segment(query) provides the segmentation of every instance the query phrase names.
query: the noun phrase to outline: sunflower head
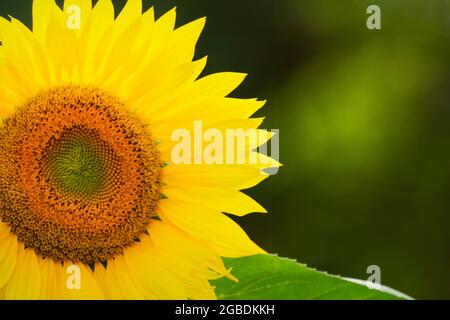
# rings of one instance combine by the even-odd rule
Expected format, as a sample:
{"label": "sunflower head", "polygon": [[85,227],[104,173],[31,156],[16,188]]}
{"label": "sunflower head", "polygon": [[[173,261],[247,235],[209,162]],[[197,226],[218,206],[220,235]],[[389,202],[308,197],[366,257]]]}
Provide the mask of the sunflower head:
{"label": "sunflower head", "polygon": [[[257,129],[263,120],[248,118],[265,103],[252,99],[236,99],[227,96],[244,80],[244,74],[222,73],[200,78],[207,58],[193,61],[196,43],[205,23],[204,18],[175,29],[175,9],[155,20],[153,9],[143,12],[141,0],[129,0],[117,18],[111,0],[99,0],[93,8],[91,0],[66,0],[62,9],[52,0],[34,0],[32,31],[17,20],[0,18],[0,115],[3,119],[0,132],[0,297],[25,299],[102,298],[158,299],[215,298],[214,291],[208,281],[223,276],[234,277],[224,268],[221,257],[239,257],[263,252],[224,212],[241,216],[251,212],[266,212],[263,208],[240,191],[257,184],[268,176],[260,170],[280,165],[274,161],[263,164],[193,164],[177,165],[171,161],[171,151],[176,143],[171,135],[177,128],[191,128],[194,122],[200,120],[205,128],[223,131],[228,128]],[[82,272],[84,287],[75,293],[66,287],[66,265],[77,265]],[[251,152],[259,145],[245,144],[247,151]]]}
{"label": "sunflower head", "polygon": [[142,123],[130,114],[119,100],[97,89],[69,86],[49,90],[29,100],[14,113],[0,129],[0,151],[6,156],[0,157],[0,166],[3,170],[0,176],[0,196],[3,200],[2,220],[10,225],[18,240],[45,258],[50,257],[57,261],[67,260],[89,264],[108,260],[138,239],[146,228],[155,211],[159,196],[161,159],[154,142]]}

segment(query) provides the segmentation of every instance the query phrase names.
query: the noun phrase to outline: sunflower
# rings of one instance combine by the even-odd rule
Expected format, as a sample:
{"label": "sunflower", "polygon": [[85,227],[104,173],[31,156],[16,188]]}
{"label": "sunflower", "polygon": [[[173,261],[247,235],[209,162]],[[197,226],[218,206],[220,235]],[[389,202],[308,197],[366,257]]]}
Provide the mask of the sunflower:
{"label": "sunflower", "polygon": [[[269,176],[262,169],[277,166],[276,162],[233,164],[172,164],[171,151],[176,143],[170,138],[176,128],[191,128],[194,121],[201,120],[204,128],[258,128],[263,119],[249,118],[265,103],[254,99],[238,99],[227,97],[246,77],[238,73],[221,73],[200,77],[207,59],[193,60],[196,43],[205,23],[204,18],[175,29],[176,11],[171,10],[155,21],[153,8],[143,13],[141,0],[129,0],[116,18],[111,0],[99,0],[93,8],[91,0],[66,0],[62,9],[53,0],[34,0],[32,32],[18,20],[0,18],[0,115],[3,119],[0,131],[0,298],[9,299],[215,299],[215,292],[209,281],[225,276],[237,281],[222,262],[222,257],[238,257],[264,253],[226,213],[241,216],[253,212],[266,212],[263,208],[241,191],[257,184]],[[69,267],[77,267],[81,284],[75,289],[68,286]],[[246,143],[247,150],[254,153],[255,144]]]}

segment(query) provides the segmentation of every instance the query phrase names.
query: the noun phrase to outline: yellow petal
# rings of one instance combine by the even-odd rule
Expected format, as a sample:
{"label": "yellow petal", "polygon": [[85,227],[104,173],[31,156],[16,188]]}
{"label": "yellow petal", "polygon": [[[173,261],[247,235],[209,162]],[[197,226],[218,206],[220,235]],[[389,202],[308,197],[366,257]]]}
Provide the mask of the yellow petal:
{"label": "yellow petal", "polygon": [[18,247],[17,264],[12,276],[5,286],[5,298],[8,300],[36,300],[39,298],[41,290],[41,278],[40,267],[38,262],[38,258],[33,250],[25,250],[22,244]]}
{"label": "yellow petal", "polygon": [[269,176],[261,173],[260,169],[251,166],[243,165],[196,165],[169,165],[163,169],[163,182],[168,185],[175,187],[183,188],[191,186],[202,187],[219,187],[230,188],[236,190],[241,190],[250,188],[258,184]]}
{"label": "yellow petal", "polygon": [[[157,81],[158,75],[145,73],[147,77],[143,80],[139,80],[138,85],[134,82],[130,82],[128,85],[129,89],[127,92],[131,92],[127,97],[127,101],[130,105],[134,105],[137,110],[138,115],[144,120],[152,121],[151,111],[158,107],[158,105],[166,103],[189,86],[191,86],[205,68],[207,61],[207,56],[199,60],[183,64],[170,71],[164,73],[165,77],[159,81]],[[149,86],[151,86],[152,90],[149,90]]]}
{"label": "yellow petal", "polygon": [[218,103],[213,109],[217,110],[219,112],[219,110],[226,110],[227,114],[230,113],[230,118],[247,118],[251,116],[260,109],[266,104],[265,100],[261,101],[254,99],[245,99],[229,98],[225,98]]}
{"label": "yellow petal", "polygon": [[108,294],[111,299],[118,300],[143,300],[148,299],[148,295],[141,290],[138,284],[134,282],[128,269],[123,256],[118,256],[108,262],[107,269],[105,270],[100,267],[96,268],[95,273],[95,277],[99,279],[98,283],[101,285],[103,290],[108,290]]}
{"label": "yellow petal", "polygon": [[[107,272],[110,272],[108,267],[108,271],[106,270],[102,264],[98,263],[95,266],[94,277],[101,290],[104,294],[106,299],[111,300],[116,299],[120,299],[117,294],[114,293],[118,289],[115,290],[111,289],[110,285],[108,282],[107,276]],[[109,263],[109,264],[114,261],[112,259]]]}
{"label": "yellow petal", "polygon": [[175,26],[176,16],[176,9],[174,8],[167,12],[162,16],[155,22],[151,40],[148,44],[148,50],[147,55],[145,59],[150,66],[154,63],[153,59],[159,55],[165,49],[168,42],[173,31]]}
{"label": "yellow petal", "polygon": [[125,5],[114,24],[114,31],[117,37],[121,35],[133,22],[141,16],[142,12],[142,0],[128,0]]}
{"label": "yellow petal", "polygon": [[[76,36],[73,30],[69,30],[67,27],[62,25],[53,14],[50,19],[46,37],[46,51],[51,61],[56,78],[54,80],[56,85],[61,85],[61,81],[67,80],[72,75],[76,61],[76,49],[77,43]],[[61,51],[61,47],[66,48]]]}
{"label": "yellow petal", "polygon": [[26,47],[24,50],[28,52],[28,58],[30,62],[33,66],[33,77],[35,81],[43,87],[48,84],[49,75],[48,74],[48,65],[47,58],[44,51],[42,46],[38,43],[34,35],[23,23],[16,19],[11,18],[11,23],[17,33],[21,36],[20,38],[22,42]]}
{"label": "yellow petal", "polygon": [[[205,24],[206,18],[202,18],[176,29],[165,41],[167,42],[167,46],[163,45],[164,52],[159,56],[157,61],[151,67],[152,74],[159,75],[161,79],[172,70],[184,64],[191,62],[194,56],[196,44]],[[157,27],[165,21],[164,17],[157,21]],[[171,30],[173,26],[170,24],[166,30]],[[149,70],[146,70],[147,75]],[[172,23],[169,19],[168,22]]]}
{"label": "yellow petal", "polygon": [[2,288],[10,279],[14,271],[17,262],[17,258],[18,244],[15,236],[9,233],[9,227],[6,227],[6,225],[0,222],[0,226],[2,230],[0,232],[0,288]]}
{"label": "yellow petal", "polygon": [[[106,79],[110,78],[116,74],[119,77],[123,79],[124,74],[117,71],[122,71],[124,65],[124,61],[128,60],[135,43],[137,35],[141,26],[141,19],[136,19],[123,33],[114,44],[108,57],[103,57],[106,61],[104,76]],[[126,69],[127,71],[132,72],[131,70]]]}
{"label": "yellow petal", "polygon": [[190,202],[180,201],[162,200],[159,207],[161,218],[165,221],[169,221],[190,235],[209,241],[221,256],[233,258],[264,253],[264,251],[251,241],[244,231],[234,222],[223,214],[204,206]]}
{"label": "yellow petal", "polygon": [[256,212],[263,213],[267,213],[267,211],[253,199],[239,191],[226,188],[217,188],[211,187],[207,188],[197,187],[193,187],[177,188],[169,186],[164,186],[161,192],[170,199],[173,200],[189,201],[199,203],[221,212],[230,213],[239,216],[243,216],[247,214]]}
{"label": "yellow petal", "polygon": [[0,68],[3,68],[2,72],[3,74],[1,79],[2,85],[9,88],[22,96],[26,96],[36,91],[39,75],[35,74],[34,61],[34,53],[30,47],[30,43],[22,32],[23,30],[17,20],[10,22],[0,16],[0,29],[2,46],[5,57]]}
{"label": "yellow petal", "polygon": [[[210,288],[206,285],[204,281],[218,278],[225,275],[231,279],[235,280],[225,268],[221,259],[218,255],[206,241],[190,236],[185,232],[175,226],[157,221],[153,221],[150,226],[151,237],[153,245],[151,249],[158,251],[162,262],[173,275],[181,279],[187,288],[196,288],[202,291],[209,291]],[[143,247],[148,250],[145,246]]]}
{"label": "yellow petal", "polygon": [[0,239],[5,238],[5,237],[10,235],[10,228],[6,223],[2,223],[0,220]]}
{"label": "yellow petal", "polygon": [[[87,24],[80,37],[79,44],[79,59],[81,78],[83,83],[91,83],[93,75],[99,67],[96,63],[95,59],[96,55],[99,50],[106,50],[109,48],[100,47],[99,43],[104,36],[110,37],[110,35],[107,31],[111,31],[114,20],[114,7],[111,0],[99,0],[93,9]],[[103,51],[98,54],[104,53]]]}
{"label": "yellow petal", "polygon": [[9,58],[14,57],[15,65],[17,65],[17,62],[21,64],[25,64],[23,72],[30,74],[29,60],[27,56],[27,52],[23,45],[24,43],[23,39],[20,39],[20,35],[10,22],[2,17],[0,17],[0,33],[2,44],[3,51],[5,55]]}
{"label": "yellow petal", "polygon": [[[142,65],[144,65],[146,60],[145,58],[150,49],[151,43],[154,36],[154,26],[155,22],[154,17],[154,11],[152,7],[129,26],[136,24],[139,20],[139,27],[133,36],[133,42],[126,50],[129,56],[126,64],[121,63],[120,68],[120,72],[116,72],[116,76],[109,80],[109,86],[114,86],[112,91],[116,92],[117,96],[124,99],[124,100],[129,99],[130,92],[139,84],[137,80],[142,74]],[[130,27],[127,28],[129,31]]]}
{"label": "yellow petal", "polygon": [[210,75],[196,81],[189,90],[183,91],[179,96],[168,102],[159,104],[155,106],[151,109],[151,115],[157,119],[169,117],[176,115],[178,117],[185,113],[190,112],[192,107],[198,105],[208,106],[209,104],[225,97],[235,90],[245,79],[246,75],[241,73],[224,72]]}
{"label": "yellow petal", "polygon": [[130,275],[142,289],[148,299],[187,300],[187,295],[185,289],[177,279],[165,269],[161,266],[161,262],[159,256],[148,250],[142,250],[142,246],[148,245],[150,238],[143,236],[140,243],[126,249],[124,257]]}
{"label": "yellow petal", "polygon": [[[140,56],[136,56],[141,62],[136,74],[133,78],[133,88],[128,87],[129,95],[133,97],[142,97],[141,88],[142,84],[145,84],[147,89],[150,87],[152,88],[161,81],[161,77],[170,72],[161,73],[155,72],[160,69],[160,65],[159,61],[163,57],[175,25],[176,13],[175,9],[171,9],[153,24],[153,10],[149,10],[146,14],[143,15],[143,27],[142,32],[148,31],[146,35],[140,35],[137,40],[137,46],[141,48],[136,51],[142,55]],[[126,99],[129,97],[123,97]]]}
{"label": "yellow petal", "polygon": [[56,4],[54,0],[33,0],[33,11],[32,15],[33,21],[33,32],[38,40],[42,43],[44,43],[46,38],[47,31],[50,19],[51,14],[55,12]]}
{"label": "yellow petal", "polygon": [[190,62],[194,57],[197,42],[204,28],[206,22],[206,18],[200,18],[190,23],[186,24],[179,28],[175,30],[172,36],[171,41],[168,47],[168,51],[172,53],[176,53],[176,55],[172,55],[173,59],[171,59],[170,63],[178,65]]}
{"label": "yellow petal", "polygon": [[61,298],[59,294],[58,287],[58,283],[59,279],[57,275],[56,267],[55,266],[55,262],[51,259],[40,260],[41,280],[41,284],[40,299],[45,300],[56,300]]}

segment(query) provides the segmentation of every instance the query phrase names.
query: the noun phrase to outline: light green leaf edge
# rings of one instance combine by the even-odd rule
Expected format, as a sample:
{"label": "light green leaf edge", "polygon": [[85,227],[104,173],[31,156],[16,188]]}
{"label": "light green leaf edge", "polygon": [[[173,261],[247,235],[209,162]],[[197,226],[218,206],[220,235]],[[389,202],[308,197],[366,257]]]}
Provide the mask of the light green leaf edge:
{"label": "light green leaf edge", "polygon": [[315,270],[288,258],[281,258],[275,255],[258,255],[234,259],[224,259],[226,267],[232,269],[232,274],[240,281],[236,283],[224,277],[211,283],[216,287],[216,295],[219,300],[409,300],[413,298],[383,285],[380,289],[372,289],[367,286],[365,281],[339,277]]}

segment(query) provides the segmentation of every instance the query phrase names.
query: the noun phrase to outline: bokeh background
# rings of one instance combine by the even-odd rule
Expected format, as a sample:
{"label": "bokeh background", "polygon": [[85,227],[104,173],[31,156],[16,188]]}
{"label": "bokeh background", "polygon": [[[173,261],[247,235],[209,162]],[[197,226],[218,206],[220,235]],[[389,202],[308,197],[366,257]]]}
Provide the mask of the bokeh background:
{"label": "bokeh background", "polygon": [[[348,0],[162,0],[158,1],[144,0],[145,7],[155,6],[158,16],[177,5],[178,25],[207,15],[208,22],[198,47],[197,58],[209,55],[209,65],[205,73],[232,71],[250,73],[245,83],[233,96],[268,98],[268,104],[258,115],[267,117],[264,128],[280,128],[281,158],[284,166],[277,175],[248,192],[271,212],[267,215],[251,215],[239,220],[255,241],[270,252],[294,258],[313,267],[336,274],[365,279],[367,266],[378,265],[382,272],[382,282],[419,299],[450,299],[450,0],[388,0],[384,1]],[[0,16],[12,15],[31,25],[31,0],[1,0]],[[379,4],[382,12],[382,30],[367,30],[366,25],[366,9],[371,4]],[[114,1],[119,9],[124,1]]]}

